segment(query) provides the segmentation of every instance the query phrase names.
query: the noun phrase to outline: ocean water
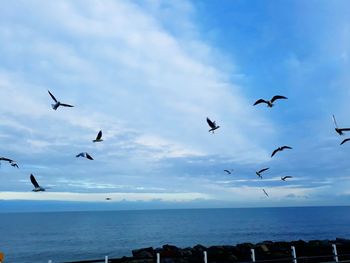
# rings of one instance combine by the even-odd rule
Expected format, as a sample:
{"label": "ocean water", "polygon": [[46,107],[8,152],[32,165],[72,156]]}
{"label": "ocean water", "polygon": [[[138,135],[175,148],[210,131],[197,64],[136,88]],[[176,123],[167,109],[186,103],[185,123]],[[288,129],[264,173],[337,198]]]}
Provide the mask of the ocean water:
{"label": "ocean water", "polygon": [[72,260],[95,259],[102,258],[106,255],[113,257],[130,256],[132,249],[152,246],[159,247],[165,244],[171,244],[181,247],[186,247],[201,244],[206,246],[215,245],[233,245],[244,242],[258,242],[266,240],[278,241],[324,239],[333,239],[337,237],[350,238],[350,207],[307,207],[305,208],[258,208],[236,209],[204,209],[129,211],[83,212],[33,213],[18,213],[0,214],[0,251],[5,253],[6,262],[15,263],[34,263],[47,262],[51,258],[54,263]]}

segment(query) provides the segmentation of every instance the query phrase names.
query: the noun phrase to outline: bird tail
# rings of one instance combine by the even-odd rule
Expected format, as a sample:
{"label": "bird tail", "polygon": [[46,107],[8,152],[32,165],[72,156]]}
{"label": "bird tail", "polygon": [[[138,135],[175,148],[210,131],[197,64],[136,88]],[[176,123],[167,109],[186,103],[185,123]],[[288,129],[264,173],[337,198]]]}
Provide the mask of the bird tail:
{"label": "bird tail", "polygon": [[53,110],[57,110],[58,106],[60,105],[58,104],[51,104]]}

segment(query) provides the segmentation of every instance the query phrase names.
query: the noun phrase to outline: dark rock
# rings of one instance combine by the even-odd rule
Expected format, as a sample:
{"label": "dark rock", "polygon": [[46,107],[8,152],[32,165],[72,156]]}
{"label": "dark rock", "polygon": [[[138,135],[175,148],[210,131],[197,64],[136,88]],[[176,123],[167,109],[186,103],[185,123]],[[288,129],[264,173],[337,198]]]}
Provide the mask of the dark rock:
{"label": "dark rock", "polygon": [[147,247],[149,248],[145,248],[134,250],[132,250],[132,254],[134,258],[142,258],[140,259],[147,258],[153,258],[154,254],[155,256],[154,249],[151,247]]}

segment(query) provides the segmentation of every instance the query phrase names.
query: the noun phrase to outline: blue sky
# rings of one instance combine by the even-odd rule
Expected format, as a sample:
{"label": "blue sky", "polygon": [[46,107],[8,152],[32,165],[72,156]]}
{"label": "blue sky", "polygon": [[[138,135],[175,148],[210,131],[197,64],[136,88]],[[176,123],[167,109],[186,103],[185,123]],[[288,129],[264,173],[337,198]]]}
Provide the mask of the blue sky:
{"label": "blue sky", "polygon": [[[0,201],[6,208],[30,201],[55,202],[76,202],[86,208],[89,201],[94,209],[107,197],[113,197],[108,207],[117,209],[128,204],[136,208],[199,207],[291,206],[308,205],[347,205],[350,192],[349,145],[339,146],[342,138],[335,133],[331,116],[335,113],[339,126],[350,126],[350,119],[347,113],[350,94],[349,84],[350,19],[346,12],[350,8],[348,1],[220,1],[219,5],[212,1],[162,0],[128,1],[22,1],[0,2],[0,155],[14,159],[19,163],[20,170],[3,163],[0,169]],[[259,98],[269,98],[276,94],[286,95],[289,100],[278,102],[273,109],[251,105]],[[47,89],[63,102],[74,104],[75,108],[63,108],[53,111]],[[45,193],[33,193],[29,178],[30,173],[34,174],[41,185],[52,187]],[[206,116],[216,121],[221,127],[214,135],[207,132]],[[271,159],[270,153],[280,145],[291,145],[293,150],[283,152]],[[88,151],[96,159],[92,161],[75,158],[76,153]],[[104,133],[104,143],[95,144],[91,142],[101,128]],[[255,171],[265,167],[271,167],[262,180],[256,178]],[[282,182],[279,177],[288,175],[295,177],[287,182]],[[224,174],[223,169],[235,169],[232,175]],[[268,199],[262,192],[263,187],[270,194]]]}

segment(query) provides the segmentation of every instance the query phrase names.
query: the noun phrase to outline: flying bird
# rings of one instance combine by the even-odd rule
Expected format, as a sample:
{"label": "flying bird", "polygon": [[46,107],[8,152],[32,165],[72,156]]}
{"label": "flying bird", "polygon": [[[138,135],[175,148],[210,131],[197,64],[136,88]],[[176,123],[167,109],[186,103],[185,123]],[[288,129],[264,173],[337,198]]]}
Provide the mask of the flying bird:
{"label": "flying bird", "polygon": [[224,171],[228,174],[230,174],[234,171],[232,169],[230,170],[225,169]]}
{"label": "flying bird", "polygon": [[212,132],[213,134],[215,130],[221,127],[219,126],[217,126],[215,120],[214,122],[212,121],[207,117],[207,119],[206,119],[208,124],[210,127],[211,129],[207,132]]}
{"label": "flying bird", "polygon": [[34,176],[33,175],[32,173],[30,176],[30,179],[34,187],[35,187],[32,191],[36,192],[45,191],[45,188],[44,188],[40,186],[39,185]]}
{"label": "flying bird", "polygon": [[86,158],[90,160],[95,160],[86,152],[83,152],[79,153],[77,156],[76,154],[77,159],[78,157],[82,157]]}
{"label": "flying bird", "polygon": [[19,168],[18,164],[14,162],[12,162],[11,165],[13,167]]}
{"label": "flying bird", "polygon": [[272,152],[271,157],[272,158],[277,152],[282,151],[286,149],[293,149],[291,147],[287,146],[281,146],[283,147],[279,147]]}
{"label": "flying bird", "polygon": [[333,115],[333,119],[335,127],[335,131],[340,135],[341,135],[345,134],[342,132],[346,131],[350,131],[350,128],[339,128],[336,121],[334,114]]}
{"label": "flying bird", "polygon": [[57,109],[59,106],[70,107],[74,107],[73,105],[69,105],[69,104],[62,103],[55,98],[53,94],[49,91],[48,92],[49,94],[53,100],[54,100],[55,104],[51,104],[52,108],[52,109],[57,110]]}
{"label": "flying bird", "polygon": [[269,197],[268,193],[264,190],[266,189],[262,189],[264,193],[267,197]]}
{"label": "flying bird", "polygon": [[350,140],[350,138],[346,138],[348,139],[344,139],[340,144],[341,145]]}
{"label": "flying bird", "polygon": [[108,201],[112,199],[108,197],[104,199]]}
{"label": "flying bird", "polygon": [[285,177],[281,177],[281,179],[282,181],[286,181],[286,179],[293,178],[292,176],[283,176]]}
{"label": "flying bird", "polygon": [[261,173],[269,169],[270,168],[263,168],[265,169],[261,169],[261,170],[256,172],[256,175],[260,178],[262,179],[262,177]]}
{"label": "flying bird", "polygon": [[100,130],[97,135],[96,139],[92,141],[95,143],[96,142],[102,142],[103,141],[102,138],[102,130]]}
{"label": "flying bird", "polygon": [[273,107],[274,104],[273,104],[276,100],[281,99],[287,99],[287,97],[279,95],[274,96],[271,100],[267,100],[261,99],[257,100],[253,105],[254,106],[261,103],[266,103],[268,107],[271,107],[269,108]]}

